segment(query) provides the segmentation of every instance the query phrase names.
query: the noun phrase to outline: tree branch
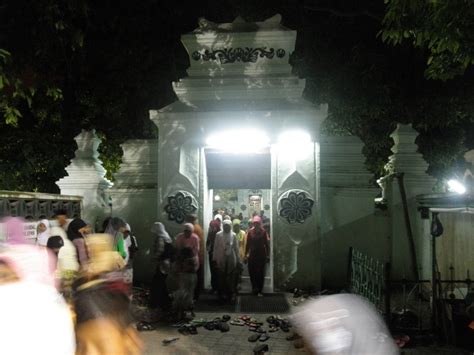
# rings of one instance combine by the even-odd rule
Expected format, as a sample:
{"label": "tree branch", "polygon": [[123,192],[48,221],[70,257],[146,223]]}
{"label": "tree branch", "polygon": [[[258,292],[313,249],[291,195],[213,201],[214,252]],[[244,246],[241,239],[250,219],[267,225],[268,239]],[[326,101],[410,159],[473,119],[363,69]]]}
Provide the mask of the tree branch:
{"label": "tree branch", "polygon": [[367,10],[364,10],[352,12],[342,12],[338,10],[331,8],[320,7],[310,6],[305,5],[304,8],[311,11],[318,12],[323,12],[330,13],[333,15],[340,17],[351,17],[366,16],[378,22],[382,22],[382,16],[372,13]]}

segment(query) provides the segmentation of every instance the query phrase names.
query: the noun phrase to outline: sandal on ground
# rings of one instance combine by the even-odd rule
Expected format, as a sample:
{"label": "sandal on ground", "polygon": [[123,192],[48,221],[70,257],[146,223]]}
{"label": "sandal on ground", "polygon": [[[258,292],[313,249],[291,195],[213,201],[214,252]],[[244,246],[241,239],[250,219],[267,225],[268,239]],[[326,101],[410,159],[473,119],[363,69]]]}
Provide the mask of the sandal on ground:
{"label": "sandal on ground", "polygon": [[187,326],[183,326],[179,328],[178,331],[180,333],[183,335],[188,335],[190,334],[189,330]]}
{"label": "sandal on ground", "polygon": [[301,338],[301,336],[299,334],[295,333],[293,335],[289,336],[286,337],[286,340],[289,341],[293,341]]}
{"label": "sandal on ground", "polygon": [[254,347],[253,352],[255,354],[262,354],[269,351],[269,349],[268,344],[259,344]]}
{"label": "sandal on ground", "polygon": [[251,342],[255,342],[260,338],[262,334],[257,333],[255,334],[254,334],[250,336],[249,335],[248,341]]}
{"label": "sandal on ground", "polygon": [[189,334],[194,335],[198,334],[197,330],[195,326],[192,325],[188,327],[188,330]]}
{"label": "sandal on ground", "polygon": [[264,342],[268,340],[270,337],[267,335],[269,334],[263,333],[259,339],[260,342]]}
{"label": "sandal on ground", "polygon": [[149,323],[145,322],[140,322],[136,324],[136,329],[141,332],[142,331],[151,331],[156,329],[155,326]]}
{"label": "sandal on ground", "polygon": [[217,329],[218,329],[222,332],[228,332],[230,329],[229,325],[225,322],[219,322],[216,328]]}

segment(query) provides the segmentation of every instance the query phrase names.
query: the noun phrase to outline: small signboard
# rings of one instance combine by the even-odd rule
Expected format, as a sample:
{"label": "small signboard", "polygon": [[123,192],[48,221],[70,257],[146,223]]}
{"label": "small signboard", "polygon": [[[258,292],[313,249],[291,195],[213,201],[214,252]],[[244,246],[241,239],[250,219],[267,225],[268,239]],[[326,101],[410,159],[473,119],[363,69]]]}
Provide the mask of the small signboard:
{"label": "small signboard", "polygon": [[23,224],[24,237],[28,240],[36,239],[37,237],[37,222],[27,222]]}
{"label": "small signboard", "polygon": [[[26,240],[32,243],[36,242],[37,234],[37,228],[38,222],[26,222],[24,223],[23,224],[23,234]],[[7,236],[6,226],[4,223],[0,223],[0,241],[6,242]]]}

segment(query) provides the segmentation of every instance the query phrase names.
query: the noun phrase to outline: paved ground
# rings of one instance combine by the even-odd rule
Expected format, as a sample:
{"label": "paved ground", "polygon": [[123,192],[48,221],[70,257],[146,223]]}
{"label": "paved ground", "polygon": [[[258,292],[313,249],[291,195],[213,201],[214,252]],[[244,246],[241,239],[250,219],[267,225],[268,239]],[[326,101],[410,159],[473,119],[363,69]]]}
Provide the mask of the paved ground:
{"label": "paved ground", "polygon": [[[199,334],[195,335],[181,335],[175,327],[163,326],[154,331],[146,332],[142,332],[141,335],[145,343],[145,347],[144,355],[167,354],[224,354],[228,355],[235,354],[253,354],[253,348],[262,342],[252,343],[248,341],[248,337],[255,333],[248,330],[247,326],[235,326],[231,325],[229,332],[223,333],[217,330],[209,331],[202,327],[197,328]],[[266,354],[304,354],[304,351],[295,349],[292,342],[285,340],[287,336],[292,334],[291,329],[289,333],[285,333],[280,330],[273,333],[268,333],[270,339],[265,342],[269,345],[270,352]],[[217,313],[196,313],[196,319],[202,318],[211,320],[221,315]],[[179,340],[172,344],[166,346],[162,345],[162,340],[179,336]],[[268,314],[254,314],[253,317],[265,323]],[[237,318],[239,314],[230,314],[232,318]]]}

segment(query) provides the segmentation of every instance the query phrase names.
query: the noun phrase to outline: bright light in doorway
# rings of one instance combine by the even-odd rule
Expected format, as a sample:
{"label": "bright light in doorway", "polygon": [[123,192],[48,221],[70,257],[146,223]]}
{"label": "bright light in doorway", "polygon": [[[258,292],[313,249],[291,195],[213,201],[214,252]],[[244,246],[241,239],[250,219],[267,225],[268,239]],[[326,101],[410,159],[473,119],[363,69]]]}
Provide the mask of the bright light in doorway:
{"label": "bright light in doorway", "polygon": [[313,149],[313,145],[311,141],[311,136],[307,132],[300,130],[289,130],[291,131],[286,131],[280,134],[278,140],[278,149],[279,157],[286,160],[290,159],[296,161],[306,159],[311,153]]}
{"label": "bright light in doorway", "polygon": [[266,133],[256,129],[232,129],[234,130],[223,131],[210,135],[206,140],[206,144],[208,147],[232,153],[253,153],[261,151],[264,148],[268,146],[270,141]]}
{"label": "bright light in doorway", "polygon": [[466,187],[458,181],[453,179],[447,182],[448,185],[448,189],[450,192],[454,192],[460,194],[464,194],[466,191]]}

